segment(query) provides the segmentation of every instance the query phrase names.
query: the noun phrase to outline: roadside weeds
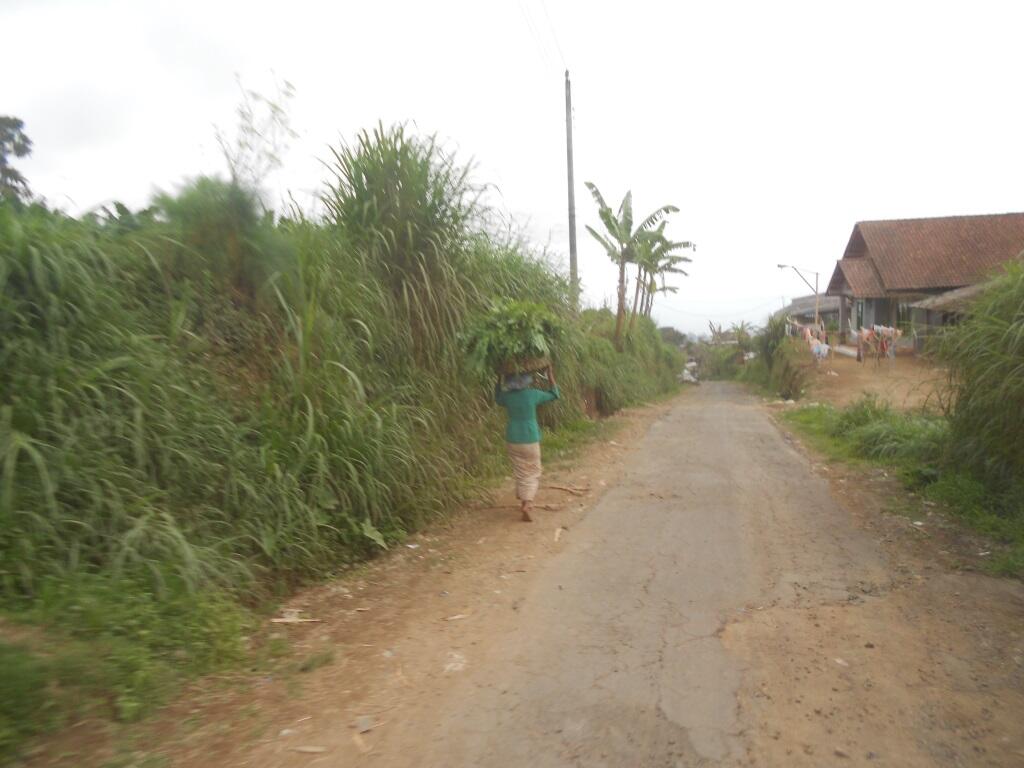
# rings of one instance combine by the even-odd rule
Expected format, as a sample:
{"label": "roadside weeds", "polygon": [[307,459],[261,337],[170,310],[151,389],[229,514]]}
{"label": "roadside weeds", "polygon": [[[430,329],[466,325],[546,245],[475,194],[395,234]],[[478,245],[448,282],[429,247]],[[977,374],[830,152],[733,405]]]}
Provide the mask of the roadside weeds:
{"label": "roadside weeds", "polygon": [[[428,681],[455,679],[468,664],[479,663],[479,649],[463,647],[461,639],[484,622],[489,628],[516,616],[517,605],[535,569],[534,559],[564,546],[576,522],[613,482],[617,457],[631,439],[668,408],[668,400],[624,410],[611,418],[545,434],[545,469],[539,519],[531,525],[520,524],[507,477],[496,478],[484,497],[396,545],[383,555],[289,598],[244,640],[256,660],[247,667],[196,680],[153,716],[135,725],[93,720],[43,740],[23,765],[57,767],[71,755],[81,768],[122,764],[185,765],[217,764],[249,748],[274,752],[305,746],[342,747],[302,741],[318,719],[325,716],[350,722],[368,715],[384,726],[388,711]],[[377,727],[356,736],[373,750]],[[435,658],[429,667],[416,666],[425,654]],[[347,732],[345,748],[359,747]],[[406,639],[415,631],[419,640]]]}
{"label": "roadside weeds", "polygon": [[[1000,500],[989,494],[980,482],[963,474],[936,468],[934,458],[942,451],[942,422],[933,417],[891,411],[883,404],[868,397],[839,412],[827,405],[813,404],[781,411],[776,420],[791,437],[799,435],[830,462],[854,470],[884,492],[882,509],[907,520],[921,535],[938,537],[942,544],[936,550],[955,553],[963,568],[1004,576],[1024,577],[1024,518],[999,512]],[[832,424],[838,419],[856,419],[864,425],[838,437]]]}

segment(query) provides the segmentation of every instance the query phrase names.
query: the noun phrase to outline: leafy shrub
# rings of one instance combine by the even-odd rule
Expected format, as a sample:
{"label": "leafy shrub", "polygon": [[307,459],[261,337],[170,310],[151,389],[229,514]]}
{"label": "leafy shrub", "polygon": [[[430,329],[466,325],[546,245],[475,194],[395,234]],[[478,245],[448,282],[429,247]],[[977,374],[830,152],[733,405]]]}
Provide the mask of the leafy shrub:
{"label": "leafy shrub", "polygon": [[[542,418],[571,421],[581,408],[592,414],[608,415],[626,406],[646,400],[677,387],[676,377],[682,368],[683,358],[679,351],[664,344],[653,322],[648,318],[638,317],[631,331],[625,338],[622,351],[616,350],[613,344],[615,317],[611,311],[589,309],[581,312],[577,323],[567,324],[555,345],[553,357],[557,360],[559,381],[562,385],[563,399],[542,411]],[[588,402],[578,401],[581,394]]]}
{"label": "leafy shrub", "polygon": [[732,336],[740,350],[745,353],[753,351],[755,344],[753,335],[754,327],[748,321],[741,321],[740,323],[731,325],[728,334]]}
{"label": "leafy shrub", "polygon": [[669,326],[663,326],[658,329],[664,342],[671,346],[679,348],[689,344],[689,338],[686,333],[680,332],[676,328]]}

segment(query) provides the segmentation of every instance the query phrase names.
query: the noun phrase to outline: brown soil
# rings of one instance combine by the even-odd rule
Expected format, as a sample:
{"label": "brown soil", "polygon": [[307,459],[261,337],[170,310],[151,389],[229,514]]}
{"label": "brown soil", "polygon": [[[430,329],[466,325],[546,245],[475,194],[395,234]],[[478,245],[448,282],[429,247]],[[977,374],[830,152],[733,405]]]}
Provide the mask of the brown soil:
{"label": "brown soil", "polygon": [[[866,393],[876,395],[900,408],[911,408],[935,402],[936,391],[940,389],[944,381],[944,371],[918,356],[900,354],[895,360],[884,361],[877,365],[872,361],[858,363],[855,359],[837,354],[832,361],[823,362],[819,368],[810,370],[810,385],[805,399],[829,402],[837,406],[847,405]],[[830,375],[829,370],[833,371],[837,375]]]}
{"label": "brown soil", "polygon": [[723,636],[726,646],[743,657],[749,670],[738,704],[752,725],[748,733],[749,764],[761,766],[883,765],[904,766],[1024,766],[1024,590],[1019,582],[982,575],[991,545],[939,514],[886,472],[823,462],[790,432],[786,438],[807,456],[816,474],[827,476],[832,494],[856,528],[869,534],[890,564],[885,576],[837,599],[826,582],[792,584],[793,594],[763,604],[729,626]]}

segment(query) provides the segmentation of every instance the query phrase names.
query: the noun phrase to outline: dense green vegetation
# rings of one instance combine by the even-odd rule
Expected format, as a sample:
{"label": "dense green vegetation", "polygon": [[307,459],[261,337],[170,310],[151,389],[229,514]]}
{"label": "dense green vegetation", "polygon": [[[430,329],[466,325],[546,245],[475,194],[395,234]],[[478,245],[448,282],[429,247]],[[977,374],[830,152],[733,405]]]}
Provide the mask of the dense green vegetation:
{"label": "dense green vegetation", "polygon": [[[764,327],[756,329],[745,323],[735,324],[728,330],[710,323],[711,343],[697,344],[693,351],[701,378],[711,380],[738,380],[746,382],[767,393],[786,399],[800,399],[806,388],[810,363],[803,344],[788,336],[785,318],[774,316],[768,319]],[[748,353],[755,353],[751,359],[744,359]]]}
{"label": "dense green vegetation", "polygon": [[971,306],[964,321],[941,336],[935,353],[950,371],[950,388],[945,404],[950,420],[953,455],[956,461],[1001,492],[1020,492],[1024,481],[1024,263],[1019,261],[1008,264],[1004,274],[993,281]]}
{"label": "dense green vegetation", "polygon": [[897,471],[907,487],[919,493],[927,500],[936,502],[972,527],[994,538],[1006,547],[992,558],[993,571],[1024,576],[1024,495],[1019,487],[1003,487],[992,484],[956,460],[958,449],[955,432],[949,420],[941,414],[924,411],[900,412],[875,397],[866,397],[842,409],[818,404],[786,412],[784,418],[810,437],[816,447],[835,459],[865,461],[883,465]]}
{"label": "dense green vegetation", "polygon": [[734,344],[717,345],[704,342],[692,345],[692,353],[698,364],[698,374],[701,380],[729,380],[737,378],[743,365],[743,352]]}
{"label": "dense green vegetation", "polygon": [[780,316],[771,316],[760,330],[750,338],[746,345],[756,352],[756,357],[745,364],[737,374],[738,378],[784,399],[801,399],[808,383],[810,363],[805,344],[788,336],[786,319]]}
{"label": "dense green vegetation", "polygon": [[737,378],[744,363],[744,354],[752,349],[751,340],[745,323],[741,326],[735,325],[727,331],[722,325],[709,322],[710,339],[696,342],[690,345],[690,352],[698,364],[698,375],[703,380],[728,380]]}
{"label": "dense green vegetation", "polygon": [[7,115],[0,115],[0,200],[19,201],[31,199],[31,191],[25,176],[12,165],[11,158],[22,158],[31,155],[32,143],[24,131],[24,124],[21,119]]}
{"label": "dense green vegetation", "polygon": [[551,348],[564,398],[543,414],[556,442],[560,424],[581,435],[586,412],[607,412],[672,389],[682,360],[644,316],[615,348],[615,316],[607,310],[571,311],[568,281],[517,241],[494,233],[467,171],[430,140],[382,127],[335,151],[323,219],[265,212],[255,192],[235,182],[200,177],[139,213],[124,208],[76,219],[37,205],[0,205],[0,606],[0,653],[4,668],[0,722],[0,756],[11,755],[30,733],[86,708],[126,720],[141,716],[184,675],[205,672],[243,657],[242,634],[255,609],[309,579],[326,577],[381,550],[475,494],[500,465],[501,416],[490,402],[492,381],[466,362],[462,335],[497,300],[529,301],[542,305],[563,330]]}

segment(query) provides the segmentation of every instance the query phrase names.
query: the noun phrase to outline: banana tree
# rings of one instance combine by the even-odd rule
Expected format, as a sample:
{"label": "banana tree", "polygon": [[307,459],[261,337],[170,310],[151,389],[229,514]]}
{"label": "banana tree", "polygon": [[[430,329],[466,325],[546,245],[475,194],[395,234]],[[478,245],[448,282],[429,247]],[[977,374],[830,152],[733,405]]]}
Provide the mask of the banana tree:
{"label": "banana tree", "polygon": [[[693,262],[691,258],[672,252],[677,248],[691,248],[695,250],[696,246],[688,241],[682,241],[667,244],[664,252],[660,255],[655,272],[651,279],[651,289],[648,294],[644,315],[650,317],[653,306],[654,295],[661,292],[674,293],[678,291],[677,287],[667,285],[667,276],[671,274],[689,275],[686,271],[677,266],[680,264]],[[661,288],[657,287],[655,277],[661,277]]]}
{"label": "banana tree", "polygon": [[664,232],[666,222],[662,221],[656,229],[643,233],[637,243],[635,259],[636,267],[635,287],[628,329],[627,333],[631,332],[637,315],[641,305],[645,305],[651,282],[656,272],[658,259],[658,250],[665,241]]}
{"label": "banana tree", "polygon": [[[629,327],[631,331],[637,315],[650,317],[655,294],[661,292],[676,292],[677,288],[668,286],[666,279],[668,274],[688,274],[677,265],[691,262],[690,258],[677,253],[677,249],[694,248],[693,244],[688,241],[675,242],[668,239],[664,234],[665,221],[656,228],[644,234],[638,244],[637,253],[637,281]],[[661,280],[661,288],[657,287],[659,276]]]}
{"label": "banana tree", "polygon": [[627,264],[636,263],[638,250],[647,234],[668,214],[679,211],[677,207],[670,205],[661,206],[634,227],[634,222],[631,192],[627,192],[615,214],[607,203],[598,188],[592,182],[586,182],[585,186],[591,193],[598,208],[598,215],[606,231],[603,235],[590,226],[586,226],[587,231],[602,245],[609,257],[619,267],[617,298],[617,308],[614,341],[616,348],[621,349],[623,328],[626,314]]}

